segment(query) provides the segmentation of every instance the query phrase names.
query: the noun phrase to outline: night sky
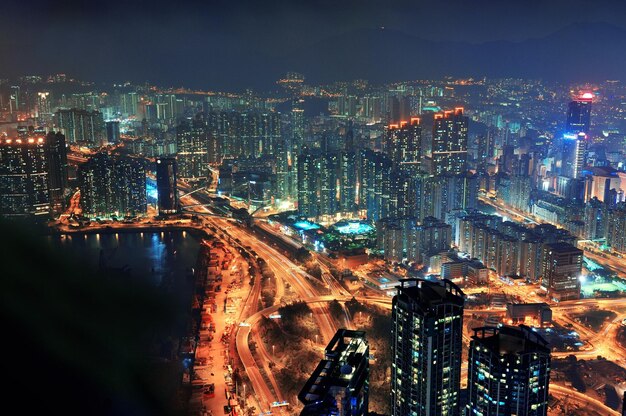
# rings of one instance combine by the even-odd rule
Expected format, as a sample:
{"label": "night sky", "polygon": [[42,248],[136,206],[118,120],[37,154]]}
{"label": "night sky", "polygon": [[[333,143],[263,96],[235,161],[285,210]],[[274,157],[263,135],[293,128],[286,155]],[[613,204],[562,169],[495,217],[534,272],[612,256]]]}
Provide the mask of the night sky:
{"label": "night sky", "polygon": [[[99,81],[148,81],[166,85],[180,85],[227,90],[261,85],[278,78],[282,73],[294,68],[282,67],[286,63],[298,68],[298,59],[309,50],[330,47],[335,39],[363,30],[379,28],[431,41],[448,41],[478,44],[496,41],[516,42],[543,37],[576,24],[600,23],[626,30],[626,2],[614,0],[489,1],[485,0],[409,1],[376,0],[280,1],[275,0],[229,1],[143,0],[139,1],[105,0],[3,0],[1,8],[0,76],[62,72],[81,78]],[[305,74],[315,81],[317,68],[305,69]]]}

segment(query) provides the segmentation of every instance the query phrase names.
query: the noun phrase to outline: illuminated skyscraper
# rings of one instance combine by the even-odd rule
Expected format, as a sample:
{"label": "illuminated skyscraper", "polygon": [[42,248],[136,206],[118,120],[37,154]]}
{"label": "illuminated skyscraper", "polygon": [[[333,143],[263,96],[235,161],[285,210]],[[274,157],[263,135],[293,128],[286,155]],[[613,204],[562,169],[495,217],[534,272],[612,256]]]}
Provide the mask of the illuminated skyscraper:
{"label": "illuminated skyscraper", "polygon": [[368,219],[372,221],[377,221],[388,216],[390,183],[391,178],[392,162],[384,153],[379,152],[375,152],[369,149],[365,149],[361,151],[360,160],[360,184],[359,199],[361,208],[367,210]]}
{"label": "illuminated skyscraper", "polygon": [[585,165],[585,160],[587,145],[587,137],[585,133],[581,132],[576,134],[572,133],[565,133],[563,136],[562,159],[561,175],[574,179],[579,178],[582,174],[583,169]]}
{"label": "illuminated skyscraper", "polygon": [[120,216],[131,216],[142,215],[146,213],[147,209],[146,178],[145,161],[141,159],[126,157],[118,158],[114,163],[113,180],[114,210]]}
{"label": "illuminated skyscraper", "polygon": [[318,365],[298,396],[299,400],[305,405],[300,416],[364,416],[368,415],[369,389],[369,350],[364,331],[353,331],[345,329],[339,329],[325,350],[325,357]]}
{"label": "illuminated skyscraper", "polygon": [[402,121],[398,124],[390,124],[385,133],[385,137],[384,150],[391,160],[394,166],[405,168],[412,172],[417,172],[420,168],[422,143],[421,142],[421,127],[419,124],[419,118],[411,118],[409,123],[406,121]]}
{"label": "illuminated skyscraper", "polygon": [[468,390],[469,399],[465,411],[466,416],[484,415],[495,416],[546,416],[548,406],[548,389],[550,374],[550,350],[542,337],[528,327],[523,326],[517,327],[504,326],[499,328],[491,327],[476,328],[469,347]]}
{"label": "illuminated skyscraper", "polygon": [[44,138],[9,139],[0,139],[0,215],[7,218],[24,218],[46,216],[50,213],[51,207],[49,184],[49,161]]}
{"label": "illuminated skyscraper", "polygon": [[159,215],[178,213],[179,205],[177,190],[177,182],[176,159],[171,157],[161,157],[156,159],[156,175],[158,198],[158,205]]}
{"label": "illuminated skyscraper", "polygon": [[37,111],[37,121],[42,125],[46,126],[52,123],[53,116],[51,108],[51,99],[50,92],[38,92],[37,95],[36,109]]}
{"label": "illuminated skyscraper", "polygon": [[438,416],[442,415],[455,416],[460,414],[459,401],[463,327],[464,294],[455,284],[448,280],[435,282],[418,279],[401,280],[397,295],[393,298],[392,315],[392,371],[391,376],[392,416]]}
{"label": "illuminated skyscraper", "polygon": [[319,204],[318,185],[319,159],[318,155],[312,152],[306,151],[298,156],[297,175],[298,214],[308,217],[316,217],[320,215]]}
{"label": "illuminated skyscraper", "polygon": [[590,128],[591,106],[592,108],[593,94],[591,93],[584,93],[575,100],[569,103],[565,132],[574,134],[581,133],[589,134]]}
{"label": "illuminated skyscraper", "polygon": [[567,243],[553,243],[544,245],[542,253],[542,285],[548,292],[549,297],[560,301],[580,298],[580,278],[582,269],[583,251]]}
{"label": "illuminated skyscraper", "polygon": [[64,133],[68,143],[72,144],[76,143],[88,146],[100,146],[103,142],[105,137],[104,127],[104,123],[102,115],[99,111],[90,111],[78,109],[61,109],[56,112],[56,125]]}
{"label": "illuminated skyscraper", "polygon": [[0,140],[0,216],[15,217],[46,216],[51,213],[60,214],[65,207],[65,192],[67,188],[67,157],[64,136],[59,133],[50,132],[46,137],[29,137]]}
{"label": "illuminated skyscraper", "polygon": [[125,157],[114,160],[106,153],[97,153],[86,162],[79,166],[77,174],[80,192],[80,201],[84,216],[92,217],[105,217],[113,215],[120,216],[132,216],[145,214],[147,209],[146,176],[144,164],[142,160]]}
{"label": "illuminated skyscraper", "polygon": [[451,173],[460,174],[465,172],[467,160],[468,128],[469,118],[463,115],[463,108],[457,108],[453,111],[447,111],[435,115],[433,129],[431,155],[432,161],[432,174],[437,175],[445,173]]}
{"label": "illuminated skyscraper", "polygon": [[590,93],[585,93],[569,104],[568,109],[565,131],[563,138],[561,175],[575,179],[580,177],[586,164],[586,157],[589,138],[591,110],[593,95]]}
{"label": "illuminated skyscraper", "polygon": [[180,178],[199,178],[206,179],[209,173],[208,148],[209,137],[207,125],[201,118],[197,118],[192,121],[185,122],[181,124],[176,128],[177,144],[177,154],[178,170]]}

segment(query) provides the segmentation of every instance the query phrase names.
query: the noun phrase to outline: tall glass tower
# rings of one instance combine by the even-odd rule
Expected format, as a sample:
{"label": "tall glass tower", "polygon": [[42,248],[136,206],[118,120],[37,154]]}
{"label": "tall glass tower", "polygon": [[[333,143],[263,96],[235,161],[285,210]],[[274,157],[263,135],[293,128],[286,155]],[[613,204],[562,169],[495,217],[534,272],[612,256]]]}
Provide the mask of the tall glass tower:
{"label": "tall glass tower", "polygon": [[459,405],[463,318],[464,294],[455,284],[448,280],[434,282],[418,279],[404,279],[398,289],[398,294],[393,298],[392,315],[392,416],[458,416],[460,412]]}

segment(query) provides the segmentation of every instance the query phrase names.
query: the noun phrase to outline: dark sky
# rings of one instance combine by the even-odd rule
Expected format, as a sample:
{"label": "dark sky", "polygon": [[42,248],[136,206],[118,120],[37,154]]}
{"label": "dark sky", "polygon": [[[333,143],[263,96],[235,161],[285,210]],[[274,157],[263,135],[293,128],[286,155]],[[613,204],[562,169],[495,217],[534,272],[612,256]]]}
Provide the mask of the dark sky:
{"label": "dark sky", "polygon": [[249,83],[254,71],[249,63],[284,56],[310,47],[322,40],[360,29],[382,27],[426,39],[478,43],[503,40],[512,41],[543,37],[564,27],[581,22],[604,22],[626,29],[626,2],[619,0],[521,0],[515,1],[481,0],[412,1],[374,0],[285,1],[275,0],[226,1],[144,0],[2,0],[0,19],[0,76],[13,76],[24,73],[64,72],[83,78],[108,81],[145,80],[172,85],[186,85],[227,89],[235,84]]}

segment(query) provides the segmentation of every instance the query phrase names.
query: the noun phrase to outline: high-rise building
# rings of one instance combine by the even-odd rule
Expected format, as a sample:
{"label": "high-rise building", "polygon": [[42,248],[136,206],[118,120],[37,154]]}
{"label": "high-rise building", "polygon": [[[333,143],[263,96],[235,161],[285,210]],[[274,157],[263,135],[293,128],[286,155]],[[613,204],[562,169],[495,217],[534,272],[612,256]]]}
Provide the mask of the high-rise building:
{"label": "high-rise building", "polygon": [[49,187],[51,206],[52,212],[59,214],[66,208],[66,194],[68,187],[68,171],[67,150],[65,136],[60,133],[49,132],[44,139],[47,156],[49,173],[48,177],[49,181]]}
{"label": "high-rise building", "polygon": [[432,174],[437,175],[448,173],[460,174],[465,172],[467,161],[468,131],[468,126],[469,118],[463,115],[463,108],[457,108],[453,111],[447,111],[435,115],[433,127],[431,155],[432,163]]}
{"label": "high-rise building", "polygon": [[586,93],[569,103],[565,130],[563,138],[561,175],[571,178],[579,178],[582,174],[582,170],[586,164],[586,157],[589,138],[590,126],[591,110],[593,98],[593,94]]}
{"label": "high-rise building", "polygon": [[89,217],[128,216],[144,215],[147,209],[146,176],[143,160],[125,157],[114,160],[107,153],[97,153],[86,162],[79,166],[77,173],[80,192],[80,202],[84,215]]}
{"label": "high-rise building", "polygon": [[65,207],[65,194],[67,187],[67,156],[64,136],[59,133],[50,132],[44,137],[27,136],[22,138],[0,140],[0,215],[8,217],[19,217],[46,216],[51,213],[58,214],[62,212]]}
{"label": "high-rise building", "polygon": [[567,243],[559,242],[559,243],[544,244],[542,255],[542,286],[547,290],[549,297],[560,301],[580,298],[580,278],[582,269],[583,251]]}
{"label": "high-rise building", "polygon": [[178,212],[179,204],[177,190],[177,178],[176,159],[172,157],[161,157],[156,159],[156,176],[158,199],[158,210],[160,215],[174,214]]}
{"label": "high-rise building", "polygon": [[297,173],[297,182],[298,210],[299,214],[308,217],[316,217],[319,215],[318,192],[318,183],[317,179],[319,170],[318,163],[318,155],[312,152],[306,151],[298,156]]}
{"label": "high-rise building", "polygon": [[565,131],[568,133],[576,134],[581,133],[589,134],[590,128],[591,110],[593,99],[593,93],[585,93],[580,95],[577,99],[569,103]]}
{"label": "high-rise building", "polygon": [[496,416],[546,416],[548,406],[548,390],[550,375],[550,350],[543,338],[528,327],[522,326],[516,327],[504,326],[499,328],[491,327],[476,328],[469,347],[468,390],[468,402],[465,409],[465,416],[485,415]]}
{"label": "high-rise building", "polygon": [[69,144],[77,143],[89,146],[100,146],[103,142],[105,137],[104,128],[104,124],[102,114],[98,111],[90,111],[73,108],[74,109],[61,109],[56,112],[56,125],[64,134]]}
{"label": "high-rise building", "polygon": [[141,159],[126,157],[122,157],[114,161],[113,176],[113,190],[114,212],[120,216],[131,216],[142,215],[146,213],[147,209],[146,176],[145,161]]}
{"label": "high-rise building", "polygon": [[9,139],[0,139],[0,215],[7,218],[25,218],[46,216],[50,213],[51,207],[49,184],[49,162],[44,138]]}
{"label": "high-rise building", "polygon": [[409,122],[403,120],[398,124],[392,124],[386,129],[385,134],[384,150],[395,166],[399,167],[401,166],[412,172],[419,171],[421,164],[421,152],[422,148],[420,119],[416,117],[412,117]]}
{"label": "high-rise building", "polygon": [[208,150],[208,146],[209,136],[206,124],[201,118],[197,118],[190,122],[185,122],[181,124],[176,128],[177,142],[177,153],[178,173],[181,178],[207,178],[209,173]]}
{"label": "high-rise building", "polygon": [[108,121],[106,122],[106,126],[107,142],[110,144],[115,144],[119,143],[120,139],[120,123],[121,122],[113,120],[115,121]]}
{"label": "high-rise building", "polygon": [[610,246],[614,250],[621,252],[626,252],[626,203],[623,203],[609,210],[607,215],[606,236],[606,244]]}
{"label": "high-rise building", "polygon": [[581,177],[586,163],[587,144],[588,140],[587,135],[583,132],[578,133],[565,133],[563,137],[561,159],[561,175],[566,177],[575,179]]}
{"label": "high-rise building", "polygon": [[37,116],[37,121],[42,125],[48,125],[52,123],[53,116],[51,106],[51,97],[50,92],[45,91],[37,93],[37,100],[36,104]]}
{"label": "high-rise building", "polygon": [[367,210],[368,219],[374,221],[388,217],[389,199],[389,194],[392,164],[391,160],[383,153],[379,152],[375,152],[369,149],[365,149],[361,151],[360,160],[360,186],[359,199],[361,207]]}
{"label": "high-rise building", "polygon": [[364,331],[353,331],[345,329],[339,329],[325,350],[325,357],[318,365],[298,396],[299,400],[305,405],[300,415],[309,416],[364,416],[368,415],[369,391],[369,350]]}
{"label": "high-rise building", "polygon": [[448,280],[436,282],[417,279],[401,280],[397,295],[393,298],[392,315],[392,372],[391,376],[392,416],[416,415],[423,416],[445,415],[456,416],[460,414],[459,403],[462,345],[464,294],[455,284]]}

